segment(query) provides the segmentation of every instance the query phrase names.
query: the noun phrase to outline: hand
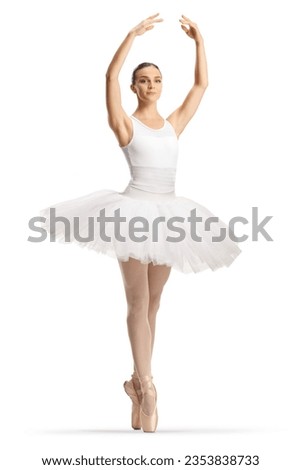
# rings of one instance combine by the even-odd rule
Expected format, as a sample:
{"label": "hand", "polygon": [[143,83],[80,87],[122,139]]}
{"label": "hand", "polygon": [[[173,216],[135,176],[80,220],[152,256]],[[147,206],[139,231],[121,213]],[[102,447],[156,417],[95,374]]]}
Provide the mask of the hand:
{"label": "hand", "polygon": [[[188,36],[196,41],[198,41],[202,40],[202,37],[200,32],[196,23],[192,22],[190,19],[183,15],[182,14],[182,19],[178,20],[182,23],[181,26],[181,27]],[[188,25],[190,27],[189,28],[186,26],[184,25]]]}
{"label": "hand", "polygon": [[136,27],[132,28],[131,32],[135,34],[136,35],[141,35],[145,33],[147,31],[154,28],[154,23],[162,22],[164,20],[160,18],[157,18],[159,14],[159,13],[156,14],[151,16],[139,23]]}

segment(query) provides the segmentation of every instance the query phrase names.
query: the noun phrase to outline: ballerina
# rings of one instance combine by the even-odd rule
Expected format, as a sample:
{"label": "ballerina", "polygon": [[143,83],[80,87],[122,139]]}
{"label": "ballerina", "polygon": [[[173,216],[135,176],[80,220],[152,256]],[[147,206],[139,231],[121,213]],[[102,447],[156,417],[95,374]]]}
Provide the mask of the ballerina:
{"label": "ballerina", "polygon": [[[192,200],[175,194],[175,184],[178,153],[178,139],[198,108],[208,84],[206,57],[203,38],[196,23],[183,15],[180,20],[182,31],[195,42],[196,54],[193,85],[182,104],[165,119],[160,114],[156,106],[162,91],[162,73],[157,65],[147,62],[140,63],[133,71],[131,89],[137,98],[137,108],[130,117],[122,107],[119,74],[135,39],[154,28],[162,20],[158,13],[149,17],[130,30],[116,52],[106,72],[106,101],[109,125],[113,131],[129,166],[131,178],[124,191],[100,190],[78,198],[56,204],[39,212],[44,218],[42,226],[60,242],[72,241],[79,245],[116,258],[121,272],[127,304],[127,325],[134,366],[131,379],[124,382],[124,389],[132,401],[132,428],[155,433],[158,424],[157,393],[153,380],[151,363],[155,337],[156,317],[164,287],[168,281],[172,268],[187,273],[192,272],[196,273],[209,268],[213,271],[224,266],[230,266],[241,251],[227,225],[211,213],[207,208]],[[100,221],[99,237],[90,236],[91,222]],[[56,221],[63,222],[64,227],[56,225]],[[174,222],[181,222],[183,227],[175,226]],[[57,215],[51,222],[53,209]]]}
{"label": "ballerina", "polygon": [[[132,427],[139,430],[142,425],[143,431],[155,431],[157,424],[158,416],[156,404],[156,388],[152,382],[151,359],[154,343],[156,318],[163,289],[170,275],[171,267],[167,265],[142,264],[139,260],[132,258],[128,261],[119,261],[124,283],[128,308],[127,324],[131,343],[134,362],[134,370],[131,381],[125,381],[124,388],[133,401],[132,416]],[[107,104],[109,124],[115,134],[120,146],[125,150],[129,144],[133,144],[133,138],[139,136],[139,123],[155,130],[163,129],[164,121],[157,109],[157,102],[162,92],[162,75],[157,65],[149,63],[142,63],[133,71],[131,89],[137,95],[138,105],[132,117],[138,120],[138,123],[132,120],[122,108],[118,75],[135,38],[154,28],[155,24],[162,21],[156,13],[140,23],[130,31],[115,54],[107,72]],[[177,138],[178,138],[196,111],[208,85],[207,68],[203,40],[197,25],[188,18],[182,14],[181,26],[187,36],[195,41],[196,49],[195,80],[193,86],[181,106],[168,116],[167,121],[168,125],[172,127]],[[150,144],[151,140],[147,139],[144,145]],[[136,126],[133,134],[133,125]]]}

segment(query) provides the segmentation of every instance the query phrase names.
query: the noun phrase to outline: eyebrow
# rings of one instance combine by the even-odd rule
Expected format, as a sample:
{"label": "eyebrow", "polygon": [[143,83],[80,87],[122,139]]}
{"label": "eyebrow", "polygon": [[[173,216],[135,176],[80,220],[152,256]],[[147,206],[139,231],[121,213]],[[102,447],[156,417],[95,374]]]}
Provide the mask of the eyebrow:
{"label": "eyebrow", "polygon": [[[151,78],[151,77],[143,75],[137,77],[138,79],[143,78]],[[153,78],[163,78],[160,76],[156,76]]]}

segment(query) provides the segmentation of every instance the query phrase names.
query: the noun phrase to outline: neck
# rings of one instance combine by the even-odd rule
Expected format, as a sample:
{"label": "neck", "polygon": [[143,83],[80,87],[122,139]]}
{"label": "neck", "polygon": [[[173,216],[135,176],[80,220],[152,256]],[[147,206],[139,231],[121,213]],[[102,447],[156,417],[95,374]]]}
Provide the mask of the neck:
{"label": "neck", "polygon": [[140,102],[137,107],[135,111],[135,114],[137,114],[141,117],[143,118],[144,117],[150,119],[160,117],[160,116],[157,109],[157,104],[155,103],[146,103]]}

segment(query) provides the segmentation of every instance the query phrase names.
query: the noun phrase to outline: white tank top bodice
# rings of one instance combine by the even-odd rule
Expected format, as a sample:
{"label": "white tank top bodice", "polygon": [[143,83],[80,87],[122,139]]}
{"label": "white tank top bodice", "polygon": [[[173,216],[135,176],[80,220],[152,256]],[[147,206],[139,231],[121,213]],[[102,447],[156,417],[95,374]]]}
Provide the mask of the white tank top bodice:
{"label": "white tank top bodice", "polygon": [[128,187],[138,189],[143,191],[159,193],[167,193],[174,192],[175,188],[175,184],[178,154],[178,140],[173,127],[166,119],[162,128],[158,129],[153,129],[147,126],[133,116],[131,116],[133,127],[133,135],[131,140],[127,146],[121,148],[126,158],[130,170],[131,178]]}

